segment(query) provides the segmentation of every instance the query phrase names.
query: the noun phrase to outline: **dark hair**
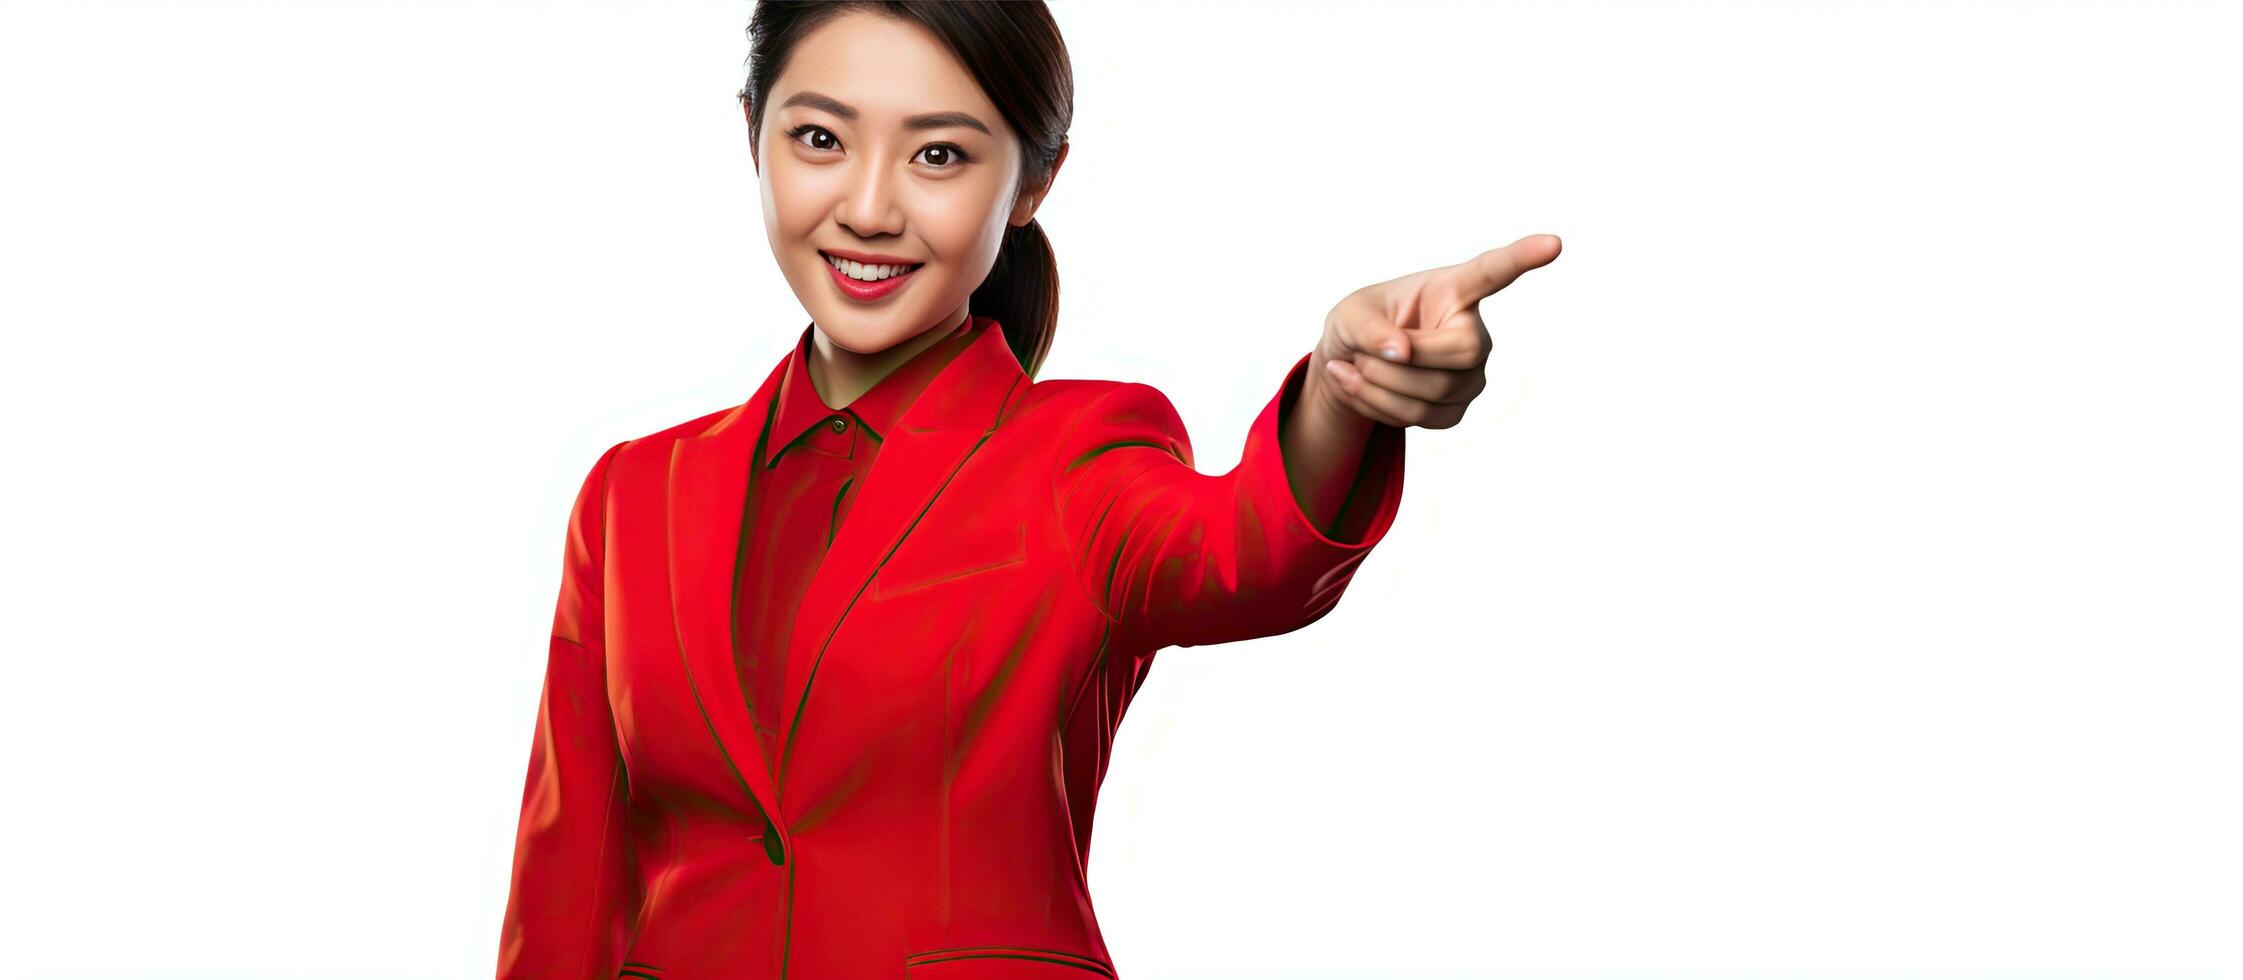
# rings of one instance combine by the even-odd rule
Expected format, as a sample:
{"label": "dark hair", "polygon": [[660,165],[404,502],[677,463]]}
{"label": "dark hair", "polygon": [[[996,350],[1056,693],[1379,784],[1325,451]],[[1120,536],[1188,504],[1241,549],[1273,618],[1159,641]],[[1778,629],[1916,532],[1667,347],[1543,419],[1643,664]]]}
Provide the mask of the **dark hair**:
{"label": "dark hair", "polygon": [[[832,17],[851,9],[863,9],[923,25],[942,41],[973,76],[1023,144],[1021,189],[1039,187],[1050,181],[1072,120],[1072,66],[1055,20],[1043,2],[943,2],[939,0],[758,0],[748,28],[750,47],[748,76],[738,96],[748,104],[751,153],[756,151],[767,95],[800,40]],[[1031,378],[1048,352],[1056,326],[1058,290],[1055,256],[1042,229],[1033,218],[1023,226],[1006,228],[1001,249],[988,278],[970,295],[969,310],[999,322],[1009,346]]]}

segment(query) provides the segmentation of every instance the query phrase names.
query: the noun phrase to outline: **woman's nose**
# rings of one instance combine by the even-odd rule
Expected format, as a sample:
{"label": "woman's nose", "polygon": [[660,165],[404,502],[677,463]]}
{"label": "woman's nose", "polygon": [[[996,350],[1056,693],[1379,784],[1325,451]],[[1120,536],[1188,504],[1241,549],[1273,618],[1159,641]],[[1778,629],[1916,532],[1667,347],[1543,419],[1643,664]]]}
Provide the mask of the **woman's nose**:
{"label": "woman's nose", "polygon": [[901,233],[902,217],[897,205],[893,177],[886,167],[874,163],[859,168],[836,213],[836,220],[860,236],[865,237]]}

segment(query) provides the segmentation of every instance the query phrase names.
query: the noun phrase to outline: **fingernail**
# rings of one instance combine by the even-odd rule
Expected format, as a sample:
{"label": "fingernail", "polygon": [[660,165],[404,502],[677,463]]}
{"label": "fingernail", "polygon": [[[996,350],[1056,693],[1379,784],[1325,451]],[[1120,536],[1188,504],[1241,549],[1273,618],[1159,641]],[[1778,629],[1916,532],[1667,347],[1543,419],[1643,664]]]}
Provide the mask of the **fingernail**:
{"label": "fingernail", "polygon": [[1389,346],[1381,350],[1382,356],[1391,361],[1395,361],[1400,359],[1400,354],[1396,347]]}
{"label": "fingernail", "polygon": [[1327,360],[1325,363],[1327,373],[1336,379],[1344,380],[1344,373],[1338,360]]}

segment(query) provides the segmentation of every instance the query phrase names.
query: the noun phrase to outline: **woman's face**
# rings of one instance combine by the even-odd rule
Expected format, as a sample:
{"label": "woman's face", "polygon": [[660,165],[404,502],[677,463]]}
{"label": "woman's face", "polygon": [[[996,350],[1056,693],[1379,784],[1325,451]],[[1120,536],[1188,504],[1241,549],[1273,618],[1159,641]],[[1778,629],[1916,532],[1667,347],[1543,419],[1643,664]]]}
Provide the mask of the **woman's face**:
{"label": "woman's face", "polygon": [[[863,355],[885,350],[937,325],[955,324],[965,316],[968,299],[993,267],[1006,226],[1026,224],[1037,200],[1015,198],[1022,167],[1020,142],[970,74],[930,32],[915,24],[862,11],[838,15],[802,39],[767,96],[756,160],[767,234],[779,267],[821,333],[841,348]],[[827,258],[853,255],[908,269],[897,283],[867,282],[838,269]],[[893,272],[866,268],[856,272],[866,280]]]}

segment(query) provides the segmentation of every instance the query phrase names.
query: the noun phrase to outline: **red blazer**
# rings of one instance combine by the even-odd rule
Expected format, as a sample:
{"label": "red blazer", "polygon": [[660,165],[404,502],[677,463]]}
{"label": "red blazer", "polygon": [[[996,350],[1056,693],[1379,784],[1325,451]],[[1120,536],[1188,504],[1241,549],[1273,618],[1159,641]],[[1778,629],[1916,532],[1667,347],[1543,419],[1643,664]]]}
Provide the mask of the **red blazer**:
{"label": "red blazer", "polygon": [[1352,543],[1324,535],[1299,510],[1283,467],[1276,424],[1307,369],[1305,354],[1251,426],[1240,463],[1222,476],[1197,473],[1185,428],[1167,398],[1149,385],[1092,380],[1029,381],[997,329],[989,329],[932,381],[895,426],[804,598],[788,648],[780,759],[765,759],[735,675],[729,611],[750,460],[780,375],[776,368],[747,402],[611,448],[593,465],[575,502],[520,816],[497,975],[503,978],[863,978],[1084,980],[1115,976],[1084,878],[1094,807],[1116,726],[1159,649],[1234,641],[1298,630],[1331,610],[1366,553],[1384,536],[1401,502],[1404,430],[1377,426],[1345,521],[1365,531]]}

